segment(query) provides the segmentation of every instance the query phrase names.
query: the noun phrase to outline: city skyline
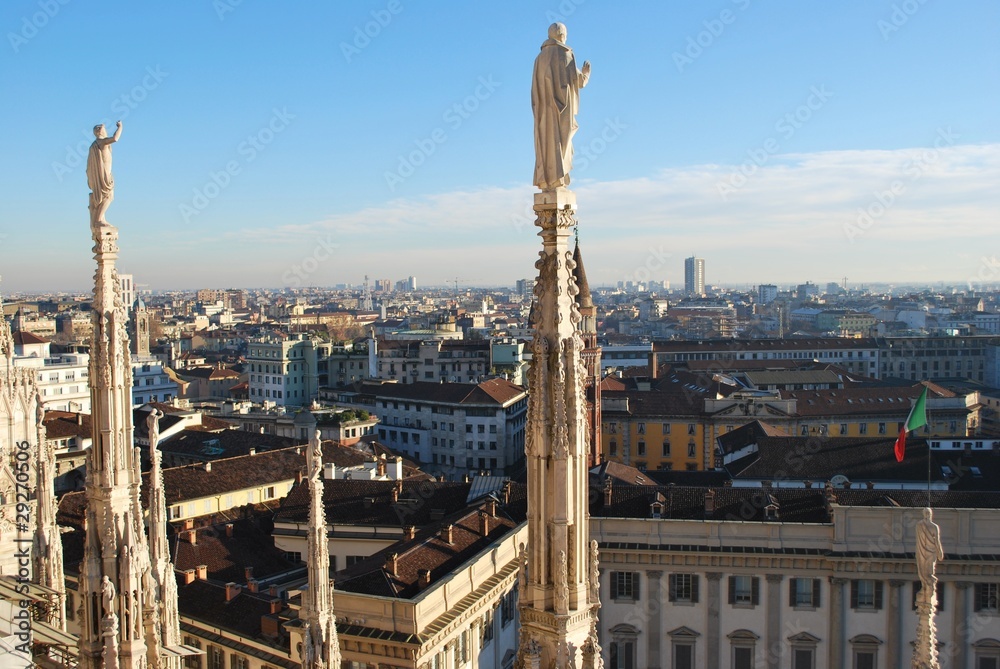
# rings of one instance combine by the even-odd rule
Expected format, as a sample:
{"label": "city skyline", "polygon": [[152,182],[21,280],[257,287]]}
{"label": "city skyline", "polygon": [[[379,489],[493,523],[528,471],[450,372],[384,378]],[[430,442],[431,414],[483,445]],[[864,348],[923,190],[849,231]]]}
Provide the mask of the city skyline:
{"label": "city skyline", "polygon": [[[86,291],[91,275],[81,155],[94,122],[125,121],[116,155],[117,198],[108,218],[121,229],[121,269],[154,289],[190,289],[206,285],[276,288],[358,282],[363,275],[416,275],[423,285],[508,285],[530,274],[535,239],[527,180],[531,167],[528,72],[550,21],[564,20],[577,57],[594,63],[592,80],[582,95],[573,188],[586,206],[580,236],[594,286],[649,279],[683,285],[683,258],[693,252],[711,262],[711,285],[826,283],[849,275],[851,283],[996,281],[994,215],[1000,207],[1000,136],[995,119],[1000,93],[981,84],[1000,71],[1000,48],[993,39],[1000,9],[980,0],[947,5],[849,2],[835,8],[759,5],[741,0],[704,7],[665,7],[645,2],[628,11],[579,1],[518,3],[515,7],[453,6],[446,13],[397,0],[338,7],[306,2],[276,13],[261,6],[222,0],[210,6],[133,8],[116,1],[85,11],[73,4],[20,2],[1,7],[6,83],[22,93],[6,111],[15,160],[0,166],[0,175],[11,188],[2,232],[4,292]],[[302,280],[293,269],[316,265]]]}

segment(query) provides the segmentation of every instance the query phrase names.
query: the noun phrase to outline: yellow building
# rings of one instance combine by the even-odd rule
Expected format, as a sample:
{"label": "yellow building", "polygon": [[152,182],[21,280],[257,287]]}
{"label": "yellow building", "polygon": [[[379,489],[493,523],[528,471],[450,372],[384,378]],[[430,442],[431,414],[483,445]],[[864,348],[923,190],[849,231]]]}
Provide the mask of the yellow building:
{"label": "yellow building", "polygon": [[[713,397],[702,389],[604,391],[602,434],[604,458],[646,470],[702,470],[716,468],[716,438],[754,420],[764,421],[791,436],[859,437],[897,434],[924,384],[911,386],[849,388],[814,390],[737,392],[725,397]],[[963,436],[978,433],[980,407],[977,394],[960,395],[928,383],[928,424],[920,436]]]}

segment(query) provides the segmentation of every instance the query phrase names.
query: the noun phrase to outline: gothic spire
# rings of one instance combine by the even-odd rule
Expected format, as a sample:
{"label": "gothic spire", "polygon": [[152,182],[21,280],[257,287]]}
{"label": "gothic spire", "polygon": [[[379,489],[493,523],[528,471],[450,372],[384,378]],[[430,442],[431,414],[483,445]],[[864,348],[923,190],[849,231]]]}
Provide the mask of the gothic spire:
{"label": "gothic spire", "polygon": [[54,490],[55,470],[55,456],[54,449],[48,440],[44,419],[44,409],[41,396],[35,389],[37,446],[35,466],[37,510],[32,555],[34,562],[33,578],[35,582],[58,593],[50,603],[50,615],[49,622],[59,629],[65,629],[65,578],[64,574],[62,544],[57,522],[57,503]]}
{"label": "gothic spire", "polygon": [[316,421],[310,412],[303,410],[296,417],[294,422],[300,433],[304,431],[311,436],[306,455],[307,482],[310,502],[309,521],[307,532],[308,568],[308,588],[303,594],[303,605],[301,611],[305,631],[303,640],[302,669],[339,669],[341,662],[340,651],[333,610],[333,585],[329,575],[330,561],[325,512],[323,503],[322,452],[320,433],[316,429]]}

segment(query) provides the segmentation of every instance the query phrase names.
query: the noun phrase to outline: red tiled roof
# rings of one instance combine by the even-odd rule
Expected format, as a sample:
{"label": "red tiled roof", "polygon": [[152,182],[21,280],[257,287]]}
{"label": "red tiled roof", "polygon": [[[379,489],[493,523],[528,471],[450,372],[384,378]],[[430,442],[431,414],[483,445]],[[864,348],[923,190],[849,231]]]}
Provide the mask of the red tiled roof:
{"label": "red tiled roof", "polygon": [[45,339],[30,332],[18,330],[13,332],[13,336],[14,344],[19,346],[28,345],[49,343],[49,340]]}

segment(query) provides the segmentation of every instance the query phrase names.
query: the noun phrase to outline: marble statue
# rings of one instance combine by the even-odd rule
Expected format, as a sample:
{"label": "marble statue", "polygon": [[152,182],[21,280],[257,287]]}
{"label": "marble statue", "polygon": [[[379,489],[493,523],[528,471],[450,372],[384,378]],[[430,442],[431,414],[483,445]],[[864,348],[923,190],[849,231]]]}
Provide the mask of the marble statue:
{"label": "marble statue", "polygon": [[119,140],[122,130],[122,121],[117,121],[115,134],[108,138],[104,124],[95,126],[94,131],[96,139],[92,144],[89,151],[86,170],[88,185],[91,190],[90,200],[91,222],[92,227],[103,224],[107,224],[105,217],[106,212],[114,198],[114,182],[111,170],[112,164],[111,145]]}
{"label": "marble statue", "polygon": [[916,524],[916,549],[917,571],[923,589],[930,593],[935,591],[937,580],[935,573],[936,563],[944,558],[944,551],[940,536],[940,528],[933,520],[933,513],[931,508],[923,508],[923,519]]}
{"label": "marble statue", "polygon": [[153,449],[158,445],[159,437],[159,419],[165,415],[160,410],[153,408],[147,416],[146,420],[149,443]]}
{"label": "marble statue", "polygon": [[536,157],[533,183],[544,191],[569,186],[573,153],[572,138],[577,129],[576,117],[579,101],[579,92],[588,82],[591,68],[589,61],[583,64],[582,70],[578,70],[573,52],[566,44],[566,26],[561,23],[553,23],[549,28],[547,40],[543,44],[534,64],[531,95],[534,118],[534,136]]}

